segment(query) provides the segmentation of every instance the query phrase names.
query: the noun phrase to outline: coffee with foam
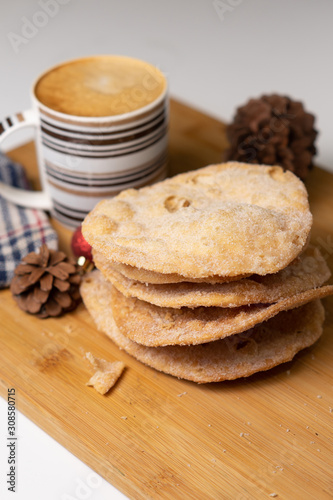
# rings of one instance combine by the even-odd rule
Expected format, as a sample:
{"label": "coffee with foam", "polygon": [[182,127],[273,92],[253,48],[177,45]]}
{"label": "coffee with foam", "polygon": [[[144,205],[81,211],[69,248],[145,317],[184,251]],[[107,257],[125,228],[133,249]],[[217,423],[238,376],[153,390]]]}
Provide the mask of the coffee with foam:
{"label": "coffee with foam", "polygon": [[157,68],[150,64],[133,58],[121,56],[94,56],[65,63],[50,70],[39,79],[35,87],[35,95],[40,102],[53,110],[70,115],[86,117],[98,117],[118,115],[138,110],[156,101],[166,90],[166,80],[164,76]]}

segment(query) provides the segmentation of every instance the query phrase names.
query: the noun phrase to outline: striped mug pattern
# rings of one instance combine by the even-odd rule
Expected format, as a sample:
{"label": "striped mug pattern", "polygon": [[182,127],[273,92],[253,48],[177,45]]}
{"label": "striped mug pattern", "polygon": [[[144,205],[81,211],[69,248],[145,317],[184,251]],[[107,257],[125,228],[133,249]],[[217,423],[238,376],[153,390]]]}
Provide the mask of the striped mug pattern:
{"label": "striped mug pattern", "polygon": [[21,127],[35,125],[37,129],[37,152],[42,188],[42,192],[29,193],[21,190],[17,193],[15,189],[8,189],[0,185],[0,193],[17,204],[47,209],[61,223],[70,228],[76,228],[98,201],[117,194],[126,188],[136,188],[164,179],[167,171],[168,121],[168,95],[166,89],[161,96],[149,105],[129,113],[105,117],[83,117],[64,114],[56,111],[39,102],[34,92],[32,93],[33,109],[8,117],[0,122],[0,141],[13,131]]}

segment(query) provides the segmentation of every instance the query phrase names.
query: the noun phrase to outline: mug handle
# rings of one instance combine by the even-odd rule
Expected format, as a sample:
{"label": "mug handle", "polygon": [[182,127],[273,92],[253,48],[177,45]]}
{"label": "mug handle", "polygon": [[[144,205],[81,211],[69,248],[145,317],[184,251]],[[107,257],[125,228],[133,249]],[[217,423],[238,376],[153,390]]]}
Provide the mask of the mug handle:
{"label": "mug handle", "polygon": [[[17,205],[29,208],[34,208],[48,210],[52,208],[51,200],[46,191],[30,191],[13,187],[2,182],[0,182],[0,195],[4,197],[7,200]],[[17,130],[30,126],[38,127],[38,122],[37,113],[32,109],[7,117],[0,122],[0,146],[4,139]]]}

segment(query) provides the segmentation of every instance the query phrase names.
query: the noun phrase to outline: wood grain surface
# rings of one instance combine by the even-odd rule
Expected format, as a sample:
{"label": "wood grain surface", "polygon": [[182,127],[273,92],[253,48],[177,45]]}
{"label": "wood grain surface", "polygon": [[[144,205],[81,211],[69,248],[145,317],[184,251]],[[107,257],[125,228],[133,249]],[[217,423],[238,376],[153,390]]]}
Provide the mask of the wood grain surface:
{"label": "wood grain surface", "polygon": [[[0,394],[6,398],[8,387],[16,387],[17,408],[83,461],[132,499],[234,499],[239,500],[275,498],[296,500],[333,498],[333,453],[332,430],[333,408],[333,298],[324,300],[327,314],[323,336],[315,346],[298,354],[293,361],[270,371],[242,380],[208,385],[198,385],[165,375],[143,365],[116,347],[106,336],[98,332],[83,305],[74,312],[58,319],[39,320],[20,311],[7,290],[0,292],[0,311],[2,327],[0,331]],[[171,105],[170,150],[170,169],[172,174],[220,161],[226,144],[223,124],[174,100]],[[317,167],[311,174],[307,183],[314,220],[312,239],[319,247],[333,270],[333,175]],[[102,396],[86,384],[93,372],[83,355],[88,351],[107,360],[123,360],[126,366],[124,374],[107,396]],[[14,151],[11,156],[25,165],[35,187],[39,185],[33,146],[29,144]],[[54,224],[59,233],[61,247],[69,252],[71,233]]]}

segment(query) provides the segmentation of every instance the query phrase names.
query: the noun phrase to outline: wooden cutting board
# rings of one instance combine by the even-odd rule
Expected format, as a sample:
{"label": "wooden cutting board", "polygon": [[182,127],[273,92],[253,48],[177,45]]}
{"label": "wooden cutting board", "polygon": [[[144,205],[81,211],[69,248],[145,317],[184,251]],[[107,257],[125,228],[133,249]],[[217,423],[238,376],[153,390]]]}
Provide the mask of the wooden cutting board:
{"label": "wooden cutting board", "polygon": [[[1,338],[0,365],[0,393],[6,398],[8,387],[16,387],[18,409],[88,465],[132,499],[229,499],[244,500],[276,497],[283,499],[328,499],[333,497],[333,445],[332,441],[333,395],[333,299],[324,300],[327,313],[324,334],[316,345],[300,354],[291,362],[268,372],[243,380],[201,386],[165,375],[141,364],[117,348],[106,336],[98,332],[83,305],[74,312],[59,319],[39,320],[20,311],[12,300],[9,290],[0,292]],[[174,100],[171,106],[170,154],[171,174],[220,161],[225,143],[223,124]],[[333,269],[333,175],[317,167],[310,176],[307,184],[314,218],[313,240],[321,249]],[[107,396],[101,396],[93,389],[85,385],[93,372],[83,356],[88,351],[107,360],[123,360],[127,369],[117,384]],[[29,145],[15,150],[11,156],[25,164],[33,181],[38,183],[33,146]],[[68,250],[71,234],[55,224],[59,232],[61,246]]]}

